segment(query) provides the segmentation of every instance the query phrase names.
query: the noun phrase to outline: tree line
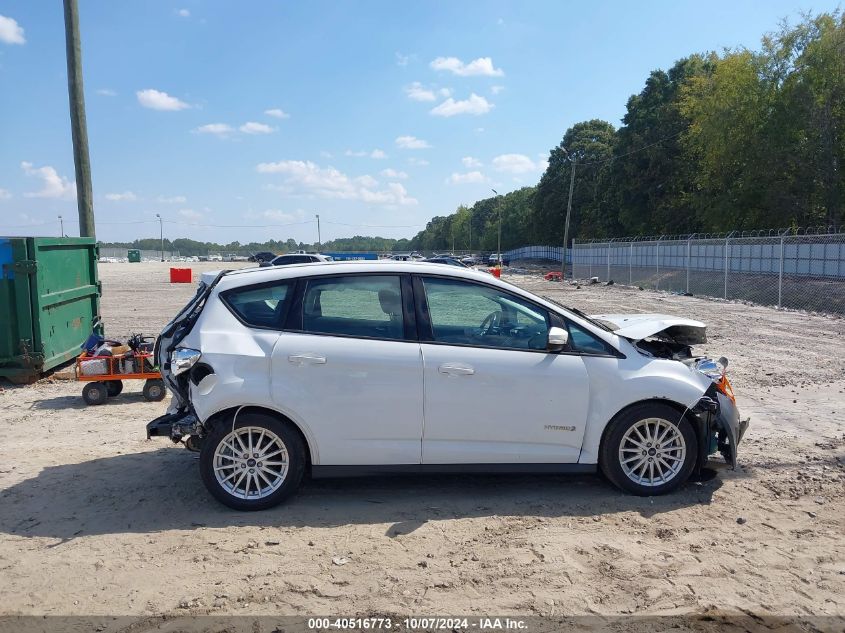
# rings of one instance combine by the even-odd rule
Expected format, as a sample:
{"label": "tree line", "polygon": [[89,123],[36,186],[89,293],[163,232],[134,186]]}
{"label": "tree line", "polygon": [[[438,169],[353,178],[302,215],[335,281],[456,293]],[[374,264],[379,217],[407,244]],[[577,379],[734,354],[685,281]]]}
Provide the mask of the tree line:
{"label": "tree line", "polygon": [[845,197],[845,15],[839,10],[805,18],[796,26],[785,25],[762,39],[760,50],[739,49],[691,55],[678,61],[668,70],[651,71],[641,92],[629,98],[621,128],[597,119],[575,123],[550,152],[548,166],[537,185],[461,207],[448,216],[436,216],[409,243],[410,248],[433,250],[455,249],[495,250],[501,213],[503,250],[527,244],[562,244],[571,173],[575,169],[570,238],[590,239],[631,235],[676,234],[841,224]]}

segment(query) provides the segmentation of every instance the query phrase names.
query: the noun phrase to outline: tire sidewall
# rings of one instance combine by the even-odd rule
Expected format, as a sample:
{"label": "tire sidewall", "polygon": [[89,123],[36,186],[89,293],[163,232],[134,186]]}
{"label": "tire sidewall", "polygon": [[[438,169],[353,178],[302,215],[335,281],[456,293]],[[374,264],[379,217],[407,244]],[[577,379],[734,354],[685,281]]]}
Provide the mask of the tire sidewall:
{"label": "tire sidewall", "polygon": [[[86,404],[95,406],[103,404],[106,400],[108,396],[107,386],[103,383],[95,382],[89,382],[83,389],[83,398]],[[100,395],[96,398],[91,397],[95,393]]]}
{"label": "tire sidewall", "polygon": [[[275,506],[291,495],[298,489],[304,473],[306,463],[305,448],[299,435],[289,423],[261,413],[242,413],[237,416],[236,425],[232,426],[232,416],[228,416],[217,423],[203,442],[199,461],[200,473],[204,484],[208,490],[218,501],[231,508],[244,511],[262,510]],[[281,486],[270,495],[261,499],[250,500],[240,499],[229,494],[218,482],[214,473],[214,454],[222,439],[236,429],[250,426],[264,428],[278,436],[286,446],[289,462],[287,475]]]}
{"label": "tire sidewall", "polygon": [[[639,496],[655,496],[668,493],[676,489],[686,482],[695,467],[698,451],[698,443],[695,430],[687,419],[673,407],[665,404],[650,403],[633,407],[619,416],[612,423],[601,449],[601,469],[611,482],[620,488]],[[686,447],[686,456],[682,468],[672,480],[658,486],[645,486],[632,481],[625,473],[619,461],[619,449],[622,439],[627,431],[638,422],[647,418],[659,418],[673,423],[682,434]]]}

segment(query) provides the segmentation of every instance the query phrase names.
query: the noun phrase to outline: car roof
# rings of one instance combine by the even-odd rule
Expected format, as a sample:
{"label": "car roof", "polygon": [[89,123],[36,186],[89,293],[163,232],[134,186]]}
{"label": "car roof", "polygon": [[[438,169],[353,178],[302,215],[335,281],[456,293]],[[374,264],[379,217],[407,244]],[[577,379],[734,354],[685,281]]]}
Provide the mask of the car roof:
{"label": "car roof", "polygon": [[241,286],[270,282],[277,280],[307,276],[350,274],[385,273],[411,273],[458,277],[506,287],[512,289],[517,287],[497,279],[485,272],[476,271],[472,269],[418,261],[401,261],[385,259],[381,260],[348,261],[338,262],[317,262],[293,264],[282,267],[245,268],[227,272],[217,285],[220,291]]}

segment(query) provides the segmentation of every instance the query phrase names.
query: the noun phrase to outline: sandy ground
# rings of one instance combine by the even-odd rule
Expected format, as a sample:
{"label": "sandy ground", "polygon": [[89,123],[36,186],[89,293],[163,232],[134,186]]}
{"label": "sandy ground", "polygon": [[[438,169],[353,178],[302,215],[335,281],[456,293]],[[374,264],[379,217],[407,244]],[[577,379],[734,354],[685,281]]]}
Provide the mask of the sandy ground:
{"label": "sandy ground", "polygon": [[[845,616],[845,405],[845,320],[615,287],[574,287],[542,281],[538,275],[507,274],[505,278],[590,312],[667,312],[707,321],[710,341],[702,351],[728,356],[741,410],[752,418],[736,472],[720,469],[716,477],[660,499],[625,496],[597,476],[385,478],[306,482],[299,494],[286,504],[264,513],[238,514],[214,503],[199,481],[196,455],[162,440],[146,441],[144,423],[163,412],[166,404],[143,402],[139,383],[128,383],[124,394],[93,410],[83,405],[79,384],[49,378],[23,388],[0,382],[0,613],[7,614],[519,614],[620,614],[737,613]],[[156,332],[191,295],[194,287],[167,284],[165,264],[101,264],[104,295],[102,309],[109,336]],[[194,270],[220,267],[194,264]]]}

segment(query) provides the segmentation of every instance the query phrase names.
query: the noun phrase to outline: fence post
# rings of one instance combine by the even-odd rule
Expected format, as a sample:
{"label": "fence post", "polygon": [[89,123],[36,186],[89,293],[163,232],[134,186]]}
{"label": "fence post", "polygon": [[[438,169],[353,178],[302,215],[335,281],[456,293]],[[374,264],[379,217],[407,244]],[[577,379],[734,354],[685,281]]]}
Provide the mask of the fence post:
{"label": "fence post", "polygon": [[729,268],[729,259],[730,237],[735,232],[731,232],[726,236],[725,241],[725,257],[724,280],[724,289],[723,298],[727,299],[728,272]]}
{"label": "fence post", "polygon": [[686,294],[690,294],[690,277],[691,255],[691,243],[692,239],[695,234],[691,234],[688,238],[687,243],[686,266]]}
{"label": "fence post", "polygon": [[613,240],[612,238],[608,243],[607,258],[607,276],[606,281],[610,281],[610,267],[611,251]]}
{"label": "fence post", "polygon": [[632,269],[633,247],[634,243],[633,240],[630,242],[629,255],[629,285],[632,285]]}
{"label": "fence post", "polygon": [[780,308],[782,307],[782,292],[783,282],[784,260],[784,249],[785,235],[781,235],[780,246],[779,268],[778,287],[778,302],[777,307]]}
{"label": "fence post", "polygon": [[[571,254],[571,265],[572,277],[574,281],[576,279],[575,254],[576,242],[574,238],[572,241]],[[564,262],[567,255],[567,246],[564,244],[562,252],[562,255]],[[562,277],[561,282],[565,281]]]}
{"label": "fence post", "polygon": [[657,239],[656,250],[656,278],[655,289],[659,291],[659,286],[660,278],[659,273],[659,252],[660,242],[663,236],[662,235]]}

